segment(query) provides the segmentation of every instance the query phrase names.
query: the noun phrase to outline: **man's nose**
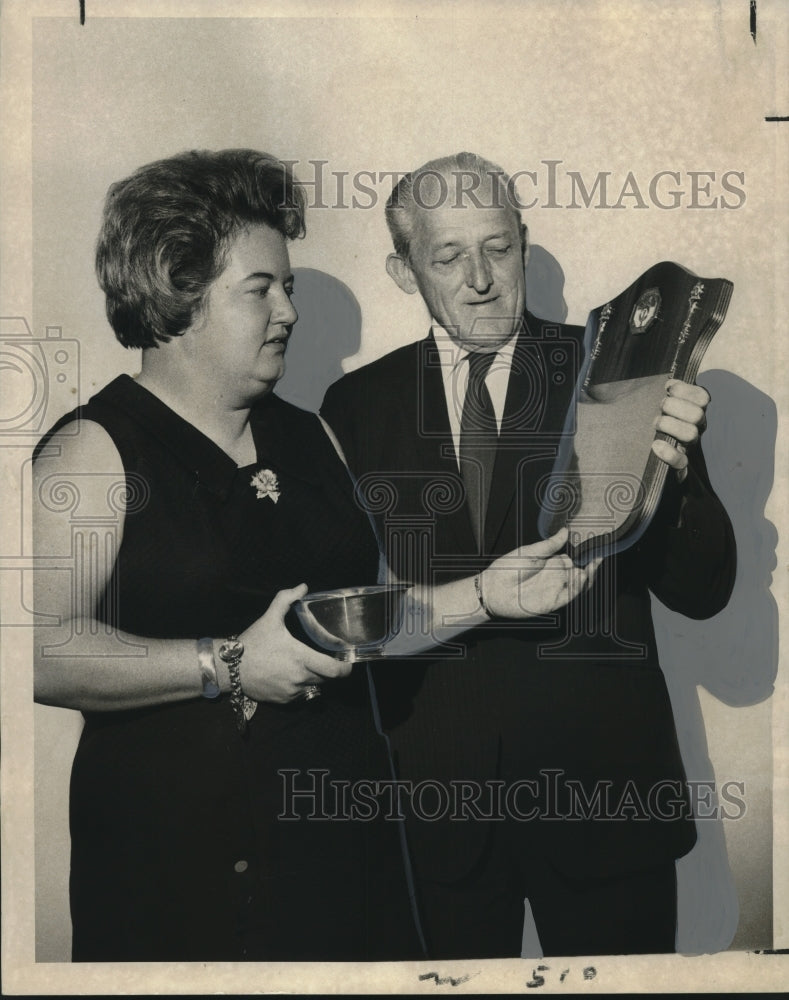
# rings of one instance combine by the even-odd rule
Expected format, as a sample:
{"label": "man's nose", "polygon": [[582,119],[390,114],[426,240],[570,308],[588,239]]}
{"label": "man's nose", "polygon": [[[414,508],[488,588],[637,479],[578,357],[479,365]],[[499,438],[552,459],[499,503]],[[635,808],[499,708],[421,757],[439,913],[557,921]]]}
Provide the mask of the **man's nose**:
{"label": "man's nose", "polygon": [[492,275],[489,263],[483,254],[476,252],[469,252],[464,255],[464,271],[465,283],[479,293],[487,291],[492,283]]}

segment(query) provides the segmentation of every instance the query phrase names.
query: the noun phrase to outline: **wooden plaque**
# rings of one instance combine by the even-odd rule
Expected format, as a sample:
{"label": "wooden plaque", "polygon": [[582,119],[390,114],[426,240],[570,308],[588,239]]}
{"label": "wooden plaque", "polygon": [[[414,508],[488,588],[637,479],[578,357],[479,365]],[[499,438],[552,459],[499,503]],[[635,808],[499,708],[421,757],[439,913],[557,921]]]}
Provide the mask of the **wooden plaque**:
{"label": "wooden plaque", "polygon": [[726,279],[699,278],[677,263],[662,262],[650,268],[622,293],[589,314],[585,337],[585,356],[567,419],[559,453],[551,476],[541,486],[541,512],[538,530],[546,537],[565,525],[570,529],[569,554],[582,565],[595,556],[615,553],[632,545],[645,530],[658,505],[668,469],[650,450],[656,436],[675,443],[674,439],[655,431],[654,420],[660,413],[668,378],[693,382],[706,349],[725,317],[734,285]]}

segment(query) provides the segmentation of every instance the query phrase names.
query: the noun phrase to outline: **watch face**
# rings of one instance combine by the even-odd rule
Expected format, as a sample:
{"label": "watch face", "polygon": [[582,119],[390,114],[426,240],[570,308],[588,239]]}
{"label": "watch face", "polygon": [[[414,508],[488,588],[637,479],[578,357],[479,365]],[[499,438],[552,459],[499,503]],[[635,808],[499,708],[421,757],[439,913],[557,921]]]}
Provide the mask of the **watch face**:
{"label": "watch face", "polygon": [[237,639],[229,639],[222,644],[219,649],[219,656],[223,661],[228,662],[239,658],[243,655],[244,649],[243,643]]}

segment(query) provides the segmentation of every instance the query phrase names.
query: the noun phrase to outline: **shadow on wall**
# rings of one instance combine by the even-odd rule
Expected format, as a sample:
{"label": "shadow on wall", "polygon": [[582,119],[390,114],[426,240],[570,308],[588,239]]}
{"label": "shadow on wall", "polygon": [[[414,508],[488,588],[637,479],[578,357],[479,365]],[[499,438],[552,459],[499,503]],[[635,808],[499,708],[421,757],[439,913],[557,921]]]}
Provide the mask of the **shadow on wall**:
{"label": "shadow on wall", "polygon": [[296,268],[293,301],[299,317],[287,348],[285,373],[277,385],[276,392],[283,399],[309,411],[317,412],[328,387],[343,375],[342,361],[356,354],[361,346],[361,309],[355,297],[348,287],[337,279],[319,270],[307,268]]}
{"label": "shadow on wall", "polygon": [[559,322],[565,322],[568,312],[568,308],[563,296],[565,280],[563,271],[556,258],[540,245],[531,245],[525,273],[526,281],[526,300],[529,311],[539,318]]}
{"label": "shadow on wall", "polygon": [[[737,580],[728,606],[710,621],[693,621],[668,610],[653,599],[653,616],[662,665],[673,705],[679,739],[689,781],[701,783],[697,812],[709,815],[720,802],[716,792],[708,799],[705,787],[715,788],[697,685],[731,708],[756,705],[771,695],[778,662],[778,608],[769,588],[776,561],[777,528],[763,515],[773,482],[777,413],[773,400],[742,379],[726,371],[709,370],[697,378],[712,396],[703,446],[712,484],[732,520],[737,543]],[[728,948],[742,919],[735,946],[743,948],[772,947],[770,846],[738,842],[739,850],[758,852],[759,864],[746,867],[762,883],[756,892],[741,878],[736,888],[729,868],[723,826],[720,819],[698,818],[698,842],[692,851],[678,862],[678,951],[690,955]],[[753,750],[766,766],[759,774],[765,789],[765,809],[769,809],[771,734],[767,726],[761,734],[762,746],[743,748],[742,775],[719,775],[718,791],[723,780],[752,776]],[[738,792],[755,822],[759,788]],[[724,802],[720,805],[731,815],[738,811]],[[737,887],[741,896],[742,912],[738,914]],[[769,831],[769,812],[763,828]]]}

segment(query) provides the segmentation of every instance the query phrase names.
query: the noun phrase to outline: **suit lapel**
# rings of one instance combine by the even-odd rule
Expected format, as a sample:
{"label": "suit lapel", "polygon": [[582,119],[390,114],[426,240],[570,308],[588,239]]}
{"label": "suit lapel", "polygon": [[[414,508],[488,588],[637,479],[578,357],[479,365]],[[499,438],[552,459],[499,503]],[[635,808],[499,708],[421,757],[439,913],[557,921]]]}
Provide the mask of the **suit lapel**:
{"label": "suit lapel", "polygon": [[[460,477],[453,443],[438,349],[431,331],[429,337],[419,343],[418,367],[419,403],[418,424],[419,429],[418,440],[421,468],[442,474],[454,483],[460,486]],[[458,508],[436,516],[436,527],[443,534],[445,528],[451,537],[438,538],[440,552],[473,553],[476,547],[470,518],[465,501]]]}
{"label": "suit lapel", "polygon": [[514,351],[486,521],[486,537],[488,552],[498,552],[538,540],[536,525],[539,508],[538,484],[552,469],[578,369],[579,360],[576,340],[566,327],[541,321],[527,313]]}
{"label": "suit lapel", "polygon": [[[537,519],[539,512],[538,483],[552,471],[582,355],[581,330],[543,321],[526,313],[514,353],[486,517],[486,552],[497,553],[538,540]],[[438,350],[432,334],[416,345],[416,426],[420,429],[415,442],[412,431],[405,439],[415,443],[414,467],[456,480],[459,476],[447,408]],[[435,516],[440,551],[473,554],[477,549],[467,505],[463,503],[456,511]]]}

